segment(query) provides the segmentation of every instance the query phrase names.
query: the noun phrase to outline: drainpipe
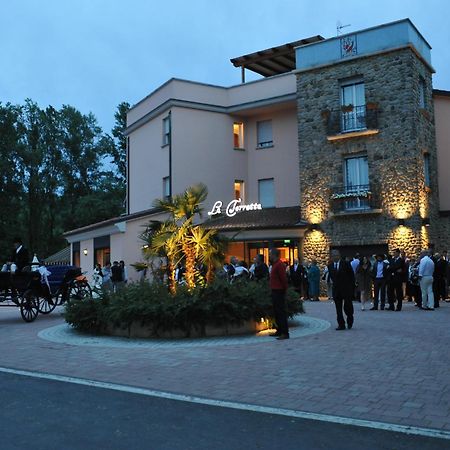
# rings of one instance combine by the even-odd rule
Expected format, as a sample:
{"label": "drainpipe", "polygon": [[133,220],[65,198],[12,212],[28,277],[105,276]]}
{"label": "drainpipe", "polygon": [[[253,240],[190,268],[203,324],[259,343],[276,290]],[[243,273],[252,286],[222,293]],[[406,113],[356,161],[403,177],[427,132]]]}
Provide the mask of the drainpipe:
{"label": "drainpipe", "polygon": [[169,199],[171,202],[172,198],[172,192],[173,194],[172,187],[173,186],[172,179],[172,125],[171,112],[170,110],[168,114],[169,118]]}

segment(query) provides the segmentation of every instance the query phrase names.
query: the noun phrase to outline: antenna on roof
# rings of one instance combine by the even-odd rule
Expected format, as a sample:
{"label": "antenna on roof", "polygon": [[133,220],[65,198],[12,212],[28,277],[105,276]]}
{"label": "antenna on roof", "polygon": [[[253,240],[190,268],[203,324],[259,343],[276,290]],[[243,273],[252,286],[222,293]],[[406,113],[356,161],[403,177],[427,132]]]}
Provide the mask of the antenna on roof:
{"label": "antenna on roof", "polygon": [[337,21],[336,26],[337,37],[338,36],[343,33],[342,32],[341,30],[344,28],[351,26],[351,24],[341,25],[343,24],[339,21]]}

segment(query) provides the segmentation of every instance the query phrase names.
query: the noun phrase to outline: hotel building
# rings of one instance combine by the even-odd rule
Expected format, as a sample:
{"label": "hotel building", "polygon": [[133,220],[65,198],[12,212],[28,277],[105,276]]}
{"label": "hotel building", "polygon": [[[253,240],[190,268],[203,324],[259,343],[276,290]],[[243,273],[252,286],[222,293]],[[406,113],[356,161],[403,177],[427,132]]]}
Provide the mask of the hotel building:
{"label": "hotel building", "polygon": [[[450,247],[450,92],[432,89],[431,47],[410,20],[406,19],[328,39],[316,36],[230,60],[242,73],[242,84],[230,87],[222,87],[172,78],[131,108],[127,116],[127,210],[125,215],[65,233],[65,237],[71,244],[73,262],[90,271],[95,261],[123,259],[129,264],[142,259],[140,235],[149,221],[162,219],[162,212],[151,207],[155,199],[182,192],[191,185],[202,181],[210,190],[205,206],[204,224],[232,239],[228,252],[248,261],[257,253],[265,253],[272,245],[280,248],[284,259],[316,257],[323,265],[331,248],[340,248],[343,254],[387,252],[399,246],[412,256],[432,244],[438,251]],[[245,83],[246,69],[262,74],[261,80]]]}

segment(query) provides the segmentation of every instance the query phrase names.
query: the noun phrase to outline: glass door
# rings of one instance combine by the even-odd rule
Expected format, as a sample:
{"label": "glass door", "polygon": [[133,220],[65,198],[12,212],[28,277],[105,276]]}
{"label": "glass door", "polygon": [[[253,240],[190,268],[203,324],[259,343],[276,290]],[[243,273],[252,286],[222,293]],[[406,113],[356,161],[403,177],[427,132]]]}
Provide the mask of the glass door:
{"label": "glass door", "polygon": [[358,83],[342,86],[341,97],[341,104],[343,109],[341,117],[342,118],[341,125],[341,131],[352,131],[366,128],[365,117],[365,99],[364,82]]}
{"label": "glass door", "polygon": [[369,188],[368,168],[367,157],[360,157],[356,158],[349,158],[345,160],[345,194],[348,195],[349,200],[345,201],[345,210],[368,209],[369,207],[369,201],[367,195]]}

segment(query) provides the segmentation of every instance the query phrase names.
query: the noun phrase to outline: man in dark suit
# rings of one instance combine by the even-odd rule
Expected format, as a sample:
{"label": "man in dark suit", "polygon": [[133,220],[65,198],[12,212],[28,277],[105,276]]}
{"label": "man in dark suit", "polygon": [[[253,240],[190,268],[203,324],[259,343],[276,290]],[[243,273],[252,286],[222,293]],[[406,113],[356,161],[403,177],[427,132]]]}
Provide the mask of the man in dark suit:
{"label": "man in dark suit", "polygon": [[303,270],[303,266],[300,264],[298,259],[294,259],[294,264],[289,267],[289,279],[294,288],[296,292],[298,292],[299,296],[301,296],[302,288]]}
{"label": "man in dark suit", "polygon": [[24,246],[20,237],[16,237],[13,242],[14,248],[11,258],[10,262],[15,264],[17,267],[16,271],[20,272],[26,266],[30,265],[28,250]]}
{"label": "man in dark suit", "polygon": [[372,275],[374,286],[374,305],[370,310],[378,310],[378,305],[380,299],[381,301],[381,310],[385,310],[386,286],[386,282],[388,275],[388,264],[384,260],[384,255],[379,253],[376,257],[376,261],[373,266],[372,271]]}
{"label": "man in dark suit", "polygon": [[354,310],[352,301],[355,288],[355,278],[353,270],[350,263],[341,258],[340,252],[337,250],[333,250],[331,256],[332,262],[328,265],[328,269],[333,285],[333,297],[336,309],[338,326],[335,330],[345,330],[345,322],[343,312],[346,314],[347,322],[347,328],[351,329],[354,321],[353,314]]}
{"label": "man in dark suit", "polygon": [[[402,307],[403,299],[403,281],[405,269],[405,260],[401,257],[401,253],[399,249],[395,249],[394,254],[390,261],[389,270],[388,292],[389,310],[395,311],[401,311]],[[395,299],[397,301],[397,305],[395,309]]]}

